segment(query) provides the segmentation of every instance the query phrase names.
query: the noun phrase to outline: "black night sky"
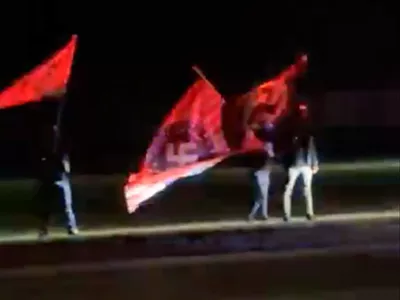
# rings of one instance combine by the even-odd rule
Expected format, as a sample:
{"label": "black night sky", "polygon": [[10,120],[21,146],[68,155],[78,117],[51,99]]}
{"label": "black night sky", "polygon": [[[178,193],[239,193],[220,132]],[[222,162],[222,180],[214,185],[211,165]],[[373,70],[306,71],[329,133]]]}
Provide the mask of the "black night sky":
{"label": "black night sky", "polygon": [[[197,64],[226,97],[245,92],[253,85],[276,74],[279,70],[291,63],[297,52],[304,51],[309,53],[310,67],[307,77],[299,83],[299,93],[311,98],[331,89],[363,89],[398,88],[400,83],[397,15],[395,8],[391,9],[383,4],[329,5],[322,0],[318,6],[296,5],[294,1],[276,5],[245,7],[230,5],[198,3],[162,7],[155,3],[149,3],[153,8],[124,5],[112,7],[108,5],[92,4],[86,8],[67,7],[68,1],[50,6],[31,5],[22,12],[15,7],[13,25],[2,19],[2,46],[0,50],[0,87],[5,87],[14,79],[29,70],[67,42],[72,33],[79,34],[78,46],[68,92],[68,103],[64,118],[64,124],[71,146],[75,169],[81,172],[124,172],[144,152],[153,132],[169,109],[194,78],[190,65]],[[56,103],[40,103],[0,112],[0,131],[2,176],[6,177],[26,174],[40,151],[44,127],[55,114]]]}

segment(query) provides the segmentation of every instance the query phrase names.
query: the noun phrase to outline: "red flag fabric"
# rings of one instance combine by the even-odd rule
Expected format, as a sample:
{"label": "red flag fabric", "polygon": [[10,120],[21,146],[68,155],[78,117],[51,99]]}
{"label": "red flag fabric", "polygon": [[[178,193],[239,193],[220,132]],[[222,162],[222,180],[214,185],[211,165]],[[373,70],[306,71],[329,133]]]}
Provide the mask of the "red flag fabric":
{"label": "red flag fabric", "polygon": [[[294,79],[300,70],[298,62],[284,71],[274,79],[265,82],[248,92],[237,100],[233,115],[243,118],[241,123],[239,118],[233,118],[234,123],[246,131],[244,142],[240,136],[241,146],[229,149],[225,140],[222,129],[221,110],[223,103],[222,97],[205,78],[200,78],[190,87],[165,119],[147,151],[145,158],[139,173],[131,174],[125,187],[125,196],[128,210],[131,214],[143,203],[179,179],[199,174],[212,167],[229,156],[261,148],[262,144],[253,134],[252,126],[265,119],[272,124],[287,111],[288,103],[288,82]],[[265,106],[275,106],[275,111],[269,113]],[[234,135],[240,132],[233,130]]]}
{"label": "red flag fabric", "polygon": [[[237,108],[243,110],[243,125],[246,131],[244,140],[242,143],[242,150],[248,150],[261,148],[263,143],[254,136],[252,128],[262,121],[267,121],[272,124],[275,124],[281,117],[287,113],[289,106],[289,89],[288,85],[305,69],[307,62],[307,55],[302,55],[295,63],[284,70],[277,76],[270,80],[268,80],[254,88],[237,100]],[[267,106],[274,107],[273,111],[268,112]]]}
{"label": "red flag fabric", "polygon": [[188,89],[165,119],[149,147],[139,173],[131,174],[125,187],[125,194],[128,210],[131,214],[144,202],[177,180],[183,178],[201,173],[222,161],[229,150],[226,144],[221,127],[221,108],[223,101],[222,96],[205,79],[200,78]]}
{"label": "red flag fabric", "polygon": [[45,96],[56,96],[64,93],[67,85],[70,74],[72,64],[77,41],[77,37],[75,34],[68,43],[68,44],[54,54],[54,55],[25,75],[18,79],[10,86],[0,93],[0,109],[2,109],[17,106],[32,102],[40,101]]}

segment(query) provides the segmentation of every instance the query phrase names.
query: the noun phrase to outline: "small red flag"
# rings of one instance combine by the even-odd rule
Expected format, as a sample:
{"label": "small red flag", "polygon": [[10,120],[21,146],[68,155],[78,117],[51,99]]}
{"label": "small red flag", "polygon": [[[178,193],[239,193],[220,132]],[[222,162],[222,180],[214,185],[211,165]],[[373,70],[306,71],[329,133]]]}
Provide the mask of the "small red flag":
{"label": "small red flag", "polygon": [[25,104],[32,102],[38,102],[45,96],[57,96],[65,93],[70,73],[77,41],[77,36],[74,34],[68,44],[58,51],[51,57],[25,75],[18,79],[10,86],[0,93],[0,109],[8,108]]}

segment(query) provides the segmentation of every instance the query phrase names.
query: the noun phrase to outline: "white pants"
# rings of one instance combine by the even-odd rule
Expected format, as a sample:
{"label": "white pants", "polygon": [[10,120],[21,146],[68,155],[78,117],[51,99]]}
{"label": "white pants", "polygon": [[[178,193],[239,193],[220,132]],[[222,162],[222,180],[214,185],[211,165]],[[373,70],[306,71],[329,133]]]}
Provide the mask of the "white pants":
{"label": "white pants", "polygon": [[312,189],[312,184],[313,172],[311,167],[306,165],[307,166],[297,166],[289,168],[288,173],[288,181],[285,187],[283,203],[284,212],[285,216],[290,217],[291,215],[291,205],[293,189],[297,180],[300,175],[302,176],[304,185],[303,192],[305,197],[306,205],[306,210],[307,214],[313,216],[314,214],[313,206]]}
{"label": "white pants", "polygon": [[256,215],[260,209],[261,207],[261,212],[264,218],[268,218],[268,202],[270,179],[270,170],[266,169],[263,169],[256,171],[254,175],[256,180],[257,188],[257,196],[250,214],[249,217],[252,218],[256,217]]}

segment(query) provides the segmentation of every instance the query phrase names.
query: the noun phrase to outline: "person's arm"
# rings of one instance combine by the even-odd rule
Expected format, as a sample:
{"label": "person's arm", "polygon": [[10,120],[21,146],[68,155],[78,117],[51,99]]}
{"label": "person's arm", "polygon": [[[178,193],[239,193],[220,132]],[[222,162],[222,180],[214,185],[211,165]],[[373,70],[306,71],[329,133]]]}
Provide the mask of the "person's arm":
{"label": "person's arm", "polygon": [[265,142],[264,149],[267,153],[270,158],[276,157],[275,156],[275,154],[273,144],[272,142],[267,142],[266,144]]}
{"label": "person's arm", "polygon": [[68,155],[64,155],[63,158],[62,162],[63,164],[64,169],[66,173],[70,173],[71,171],[69,156]]}

